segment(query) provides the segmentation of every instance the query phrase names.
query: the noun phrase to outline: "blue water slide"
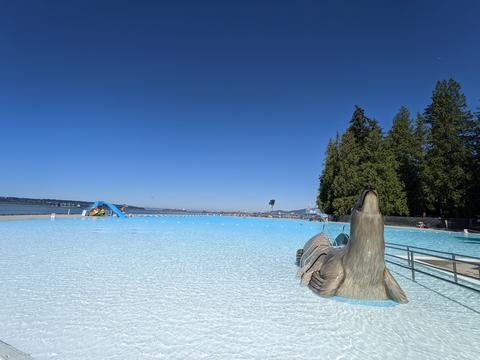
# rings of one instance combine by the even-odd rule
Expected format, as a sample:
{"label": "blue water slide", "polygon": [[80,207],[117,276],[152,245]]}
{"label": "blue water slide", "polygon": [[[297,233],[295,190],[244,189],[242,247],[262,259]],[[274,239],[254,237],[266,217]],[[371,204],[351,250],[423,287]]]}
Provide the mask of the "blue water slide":
{"label": "blue water slide", "polygon": [[89,214],[92,209],[102,206],[106,206],[108,208],[120,218],[124,218],[126,217],[124,213],[113,204],[106,202],[102,201],[98,201],[94,203],[88,208],[87,209],[87,214]]}

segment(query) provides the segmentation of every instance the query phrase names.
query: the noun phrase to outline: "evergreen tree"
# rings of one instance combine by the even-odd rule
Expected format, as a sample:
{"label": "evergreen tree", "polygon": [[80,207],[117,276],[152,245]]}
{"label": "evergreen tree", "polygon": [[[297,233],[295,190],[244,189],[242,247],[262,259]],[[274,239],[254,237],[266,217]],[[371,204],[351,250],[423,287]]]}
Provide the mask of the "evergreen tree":
{"label": "evergreen tree", "polygon": [[431,210],[439,209],[440,215],[458,215],[465,208],[468,183],[468,173],[466,169],[468,164],[467,135],[471,121],[471,116],[467,108],[465,95],[461,92],[460,85],[454,80],[438,81],[432,95],[432,101],[425,111],[425,121],[430,126],[425,161],[425,180],[428,191],[426,195],[426,202]]}
{"label": "evergreen tree", "polygon": [[473,149],[474,159],[472,167],[474,169],[473,174],[473,178],[474,180],[473,185],[472,198],[474,205],[472,215],[476,217],[480,217],[480,107],[477,111],[477,116],[475,124],[475,128],[473,145]]}
{"label": "evergreen tree", "polygon": [[409,112],[407,108],[402,106],[394,118],[392,126],[386,139],[386,145],[392,152],[398,164],[398,175],[404,186],[410,215],[417,215],[421,214],[422,206],[419,202],[421,198],[421,192],[420,165],[423,151],[422,148],[422,142],[419,138],[420,135],[416,132],[421,130],[413,127]]}
{"label": "evergreen tree", "polygon": [[342,140],[338,147],[338,170],[332,184],[333,199],[332,204],[334,214],[339,215],[347,214],[361,191],[369,184],[373,185],[379,193],[383,214],[407,214],[408,210],[402,184],[398,178],[396,171],[398,165],[390,149],[384,144],[382,131],[377,122],[365,116],[363,109],[356,106],[349,128],[342,137]]}
{"label": "evergreen tree", "polygon": [[427,209],[430,215],[457,216],[480,216],[480,107],[474,118],[468,110],[465,98],[457,82],[451,79],[447,81],[438,81],[433,92],[431,104],[425,109],[424,115],[418,114],[414,125],[407,109],[401,106],[385,139],[377,121],[368,118],[361,107],[356,106],[349,127],[343,135],[329,142],[321,178],[317,204],[326,212],[340,215],[347,214],[360,192],[368,183],[376,188],[380,196],[382,212],[386,215],[426,215]]}
{"label": "evergreen tree", "polygon": [[339,158],[337,175],[336,175],[332,184],[332,191],[334,195],[332,202],[333,214],[338,215],[343,215],[348,214],[355,201],[358,196],[360,189],[366,184],[363,184],[360,172],[361,148],[357,142],[354,132],[350,127],[342,137],[342,141],[339,145],[338,152],[338,158]]}
{"label": "evergreen tree", "polygon": [[467,189],[467,199],[466,214],[470,217],[480,217],[480,108],[476,112],[476,117],[472,120],[469,133],[469,144],[468,150],[470,159],[468,169],[468,174],[469,186]]}
{"label": "evergreen tree", "polygon": [[319,194],[317,198],[317,206],[324,212],[330,214],[334,212],[333,203],[334,196],[332,184],[338,171],[339,163],[339,156],[338,152],[339,140],[339,136],[338,132],[335,141],[329,140],[327,147],[322,174],[320,177],[320,183]]}
{"label": "evergreen tree", "polygon": [[418,113],[415,123],[415,136],[417,149],[418,173],[418,187],[416,190],[416,206],[413,207],[414,211],[413,214],[417,215],[426,216],[426,212],[425,195],[426,191],[424,175],[425,171],[425,155],[426,153],[425,148],[427,140],[428,134],[428,128],[427,130],[425,119],[422,114]]}
{"label": "evergreen tree", "polygon": [[406,196],[403,184],[399,178],[398,171],[399,166],[394,154],[388,144],[383,138],[383,134],[381,129],[376,121],[372,120],[370,124],[371,129],[367,138],[364,151],[364,157],[361,164],[362,184],[371,184],[379,194],[381,211],[385,215],[408,215],[408,209]]}
{"label": "evergreen tree", "polygon": [[352,131],[355,138],[358,144],[363,145],[369,133],[371,120],[366,117],[363,109],[357,105],[355,105],[355,109],[350,122],[350,130]]}

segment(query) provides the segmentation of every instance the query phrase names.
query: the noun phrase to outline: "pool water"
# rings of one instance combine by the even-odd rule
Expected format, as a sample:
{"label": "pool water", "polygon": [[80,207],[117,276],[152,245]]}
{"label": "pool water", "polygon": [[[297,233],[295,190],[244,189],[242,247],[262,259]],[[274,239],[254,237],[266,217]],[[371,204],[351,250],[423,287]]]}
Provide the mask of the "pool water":
{"label": "pool water", "polygon": [[[411,301],[404,306],[389,302],[360,302],[341,298],[323,299],[299,284],[296,278],[295,253],[311,236],[322,230],[323,224],[302,221],[219,217],[188,217],[164,216],[126,219],[101,219],[43,220],[0,222],[0,339],[30,354],[36,359],[388,359],[478,359],[480,352],[480,296],[471,291],[419,275],[416,283],[411,281],[408,273],[392,265],[391,270]],[[480,236],[455,233],[385,228],[386,240],[480,256]],[[342,230],[343,224],[328,224],[325,229],[332,238]]]}

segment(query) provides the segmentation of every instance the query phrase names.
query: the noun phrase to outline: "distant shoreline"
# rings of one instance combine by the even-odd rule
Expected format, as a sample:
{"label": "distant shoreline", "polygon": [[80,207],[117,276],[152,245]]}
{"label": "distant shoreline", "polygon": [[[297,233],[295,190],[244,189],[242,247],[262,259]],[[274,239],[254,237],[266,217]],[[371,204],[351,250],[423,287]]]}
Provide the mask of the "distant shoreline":
{"label": "distant shoreline", "polygon": [[[43,206],[63,208],[84,208],[89,206],[95,201],[73,200],[58,199],[38,198],[28,198],[18,197],[4,196],[0,196],[0,205],[7,205],[30,206]],[[135,206],[131,205],[126,206],[132,209],[145,210],[144,207]],[[118,206],[123,206],[120,204],[114,204]]]}
{"label": "distant shoreline", "polygon": [[[50,219],[51,219],[51,214],[34,214],[30,215],[0,215],[0,221],[7,221],[28,220]],[[83,216],[80,214],[55,214],[55,219],[63,219],[80,218]]]}

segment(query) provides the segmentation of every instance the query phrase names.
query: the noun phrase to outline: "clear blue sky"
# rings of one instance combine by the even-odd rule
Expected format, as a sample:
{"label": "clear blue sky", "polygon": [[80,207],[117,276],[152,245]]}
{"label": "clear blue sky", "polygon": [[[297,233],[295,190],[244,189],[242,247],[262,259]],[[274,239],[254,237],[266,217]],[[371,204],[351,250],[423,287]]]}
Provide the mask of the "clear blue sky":
{"label": "clear blue sky", "polygon": [[281,209],[301,208],[314,204],[326,142],[347,126],[355,104],[359,104],[387,130],[399,106],[405,105],[414,113],[424,110],[436,80],[453,77],[460,82],[472,109],[480,105],[480,1],[159,1],[12,1],[0,0],[0,195],[104,200],[159,207],[256,210],[266,208],[269,199],[274,198]]}

